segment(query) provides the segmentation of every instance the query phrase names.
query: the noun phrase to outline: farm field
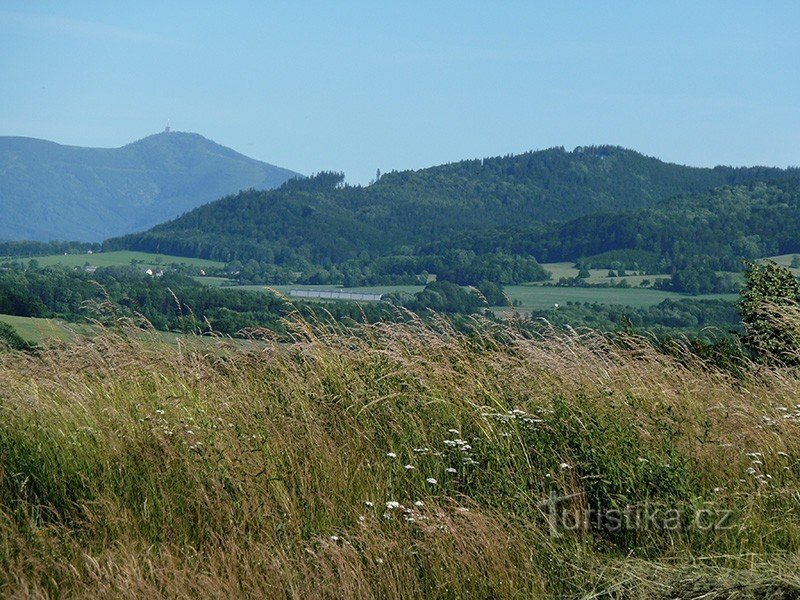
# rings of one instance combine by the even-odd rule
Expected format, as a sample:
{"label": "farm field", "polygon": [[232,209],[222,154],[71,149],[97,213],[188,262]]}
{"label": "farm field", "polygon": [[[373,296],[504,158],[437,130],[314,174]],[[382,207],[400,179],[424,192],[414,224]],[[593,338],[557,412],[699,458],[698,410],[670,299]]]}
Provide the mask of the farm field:
{"label": "farm field", "polygon": [[666,299],[717,299],[734,300],[738,298],[738,294],[711,294],[692,296],[666,291],[641,288],[568,287],[555,287],[536,285],[522,285],[520,286],[505,286],[505,292],[511,299],[520,303],[519,309],[533,309],[552,308],[556,304],[563,305],[568,302],[595,303],[607,305],[624,305],[634,307],[645,307],[655,305]]}
{"label": "farm field", "polygon": [[796,276],[800,276],[800,268],[791,268],[792,259],[797,255],[795,254],[785,254],[783,255],[779,255],[768,257],[761,260],[771,260],[775,262],[780,265],[790,269]]}
{"label": "farm field", "polygon": [[0,321],[7,323],[13,327],[22,338],[29,342],[38,343],[47,340],[69,341],[73,340],[78,336],[90,332],[91,326],[84,324],[69,323],[55,319],[24,317],[0,314]]}
{"label": "farm field", "polygon": [[[131,265],[133,260],[141,262],[142,266],[152,267],[163,266],[171,264],[182,264],[194,266],[201,268],[222,268],[223,263],[209,260],[131,251],[114,251],[112,252],[98,252],[91,254],[58,254],[35,257],[40,266],[62,265],[70,267],[82,267],[87,263],[96,267],[119,266],[126,266]],[[20,260],[29,260],[24,258]]]}
{"label": "farm field", "polygon": [[[608,277],[608,269],[589,269],[590,277],[584,281],[590,284],[614,284],[619,282],[624,279],[633,287],[639,286],[643,280],[668,279],[670,276],[666,274],[660,275],[627,275],[623,277]],[[541,266],[552,274],[551,282],[555,283],[562,278],[576,278],[579,272],[574,266],[575,262],[560,262],[558,263],[542,263]],[[538,286],[548,282],[537,282]]]}
{"label": "farm field", "polygon": [[[12,326],[19,335],[28,342],[38,344],[56,341],[65,342],[76,342],[83,336],[91,337],[99,334],[103,331],[102,327],[85,323],[72,323],[56,319],[24,317],[0,314],[0,322],[5,322]],[[140,337],[141,341],[149,340],[156,343],[189,345],[193,347],[213,346],[221,343],[222,339],[230,341],[239,346],[260,346],[257,341],[234,338],[202,336],[178,332],[162,331],[141,331]]]}

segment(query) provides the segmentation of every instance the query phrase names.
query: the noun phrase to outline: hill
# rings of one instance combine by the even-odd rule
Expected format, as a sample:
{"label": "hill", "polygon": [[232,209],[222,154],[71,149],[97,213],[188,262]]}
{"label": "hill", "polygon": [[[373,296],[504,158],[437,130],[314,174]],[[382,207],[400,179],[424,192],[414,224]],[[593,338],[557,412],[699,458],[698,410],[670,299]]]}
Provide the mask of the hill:
{"label": "hill", "polygon": [[194,133],[166,132],[150,136],[119,148],[84,148],[24,137],[0,137],[0,210],[5,217],[0,224],[0,239],[30,240],[73,239],[85,241],[99,241],[108,237],[145,229],[227,194],[249,188],[272,188],[299,174],[245,156]]}
{"label": "hill", "polygon": [[[799,177],[800,171],[769,168],[695,168],[666,163],[622,148],[608,146],[581,148],[569,152],[559,148],[513,156],[461,162],[416,171],[390,172],[368,187],[345,186],[341,174],[325,173],[306,180],[289,182],[277,190],[267,192],[249,191],[208,204],[146,232],[108,241],[106,247],[202,257],[222,261],[253,261],[282,265],[307,273],[314,264],[327,269],[353,260],[359,265],[361,283],[369,280],[362,267],[367,263],[393,256],[416,257],[433,255],[445,258],[428,261],[408,260],[402,265],[370,265],[371,274],[382,269],[395,274],[443,271],[443,263],[475,262],[474,258],[453,255],[453,250],[465,250],[486,256],[500,251],[546,260],[570,260],[586,255],[591,244],[576,248],[569,223],[591,223],[617,214],[624,221],[637,211],[654,210],[670,211],[668,199],[705,192],[721,186]],[[492,273],[472,265],[473,276],[454,277],[468,283]],[[513,243],[520,233],[525,244]],[[502,282],[511,283],[519,277],[508,277]],[[598,253],[608,249],[597,243]]]}
{"label": "hill", "polygon": [[635,210],[599,213],[545,226],[523,227],[487,230],[480,234],[462,234],[424,246],[421,251],[427,253],[440,251],[444,248],[480,253],[497,249],[513,254],[531,254],[547,261],[576,261],[583,258],[596,257],[585,262],[591,268],[612,268],[616,266],[661,273],[670,266],[682,266],[691,256],[706,255],[714,258],[714,269],[740,271],[740,260],[772,255],[800,252],[800,180],[788,179],[782,181],[766,182],[760,181],[716,188],[704,192],[680,195],[652,206]]}

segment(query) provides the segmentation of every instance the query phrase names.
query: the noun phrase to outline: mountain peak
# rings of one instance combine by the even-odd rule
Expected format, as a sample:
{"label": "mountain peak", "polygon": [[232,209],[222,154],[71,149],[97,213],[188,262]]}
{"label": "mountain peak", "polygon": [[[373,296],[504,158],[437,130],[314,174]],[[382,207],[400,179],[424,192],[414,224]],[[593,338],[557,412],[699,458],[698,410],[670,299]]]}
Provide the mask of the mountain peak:
{"label": "mountain peak", "polygon": [[87,148],[62,145],[34,138],[0,137],[0,209],[7,216],[0,225],[0,239],[64,239],[94,241],[147,228],[217,198],[250,188],[267,189],[276,187],[299,174],[246,156],[193,132],[163,131],[117,148]]}

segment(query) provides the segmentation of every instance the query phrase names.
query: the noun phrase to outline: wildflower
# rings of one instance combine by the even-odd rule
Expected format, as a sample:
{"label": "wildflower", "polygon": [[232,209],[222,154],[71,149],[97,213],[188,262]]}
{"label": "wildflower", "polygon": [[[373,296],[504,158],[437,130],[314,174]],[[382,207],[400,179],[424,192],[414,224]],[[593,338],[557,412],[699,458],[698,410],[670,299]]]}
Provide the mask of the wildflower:
{"label": "wildflower", "polygon": [[560,467],[562,470],[571,468],[569,464],[565,462],[561,462],[563,463],[560,463]]}
{"label": "wildflower", "polygon": [[407,464],[403,467],[408,471],[416,469],[415,468],[415,467],[409,464]]}
{"label": "wildflower", "polygon": [[376,558],[378,559],[375,559],[375,563],[379,564],[383,564],[384,560],[380,558]]}
{"label": "wildflower", "polygon": [[389,501],[387,502],[386,503],[386,508],[389,510],[394,510],[399,508],[400,506],[399,502],[395,501]]}
{"label": "wildflower", "polygon": [[446,470],[447,473],[451,473],[452,474],[457,473],[457,469],[456,469],[452,467],[448,467]]}
{"label": "wildflower", "polygon": [[430,477],[426,479],[426,483],[427,482],[432,485],[436,485],[438,483],[436,479],[432,477]]}
{"label": "wildflower", "polygon": [[419,508],[423,507],[424,505],[423,501],[419,500],[418,500],[414,502],[414,505],[418,507]]}
{"label": "wildflower", "polygon": [[331,535],[333,536],[330,536],[330,540],[334,542],[338,542],[339,540],[339,536],[335,535]]}
{"label": "wildflower", "polygon": [[745,471],[749,474],[752,475],[756,473],[756,469],[752,468],[754,467],[750,467]]}
{"label": "wildflower", "polygon": [[461,433],[456,429],[448,429],[447,432],[454,435],[458,435]]}
{"label": "wildflower", "polygon": [[389,452],[385,455],[388,457],[393,459],[397,457],[396,453],[392,452]]}
{"label": "wildflower", "polygon": [[373,507],[374,505],[374,503],[370,501],[365,501],[365,505],[368,507]]}
{"label": "wildflower", "polygon": [[366,517],[362,515],[358,517],[359,522],[363,522],[362,523],[366,521]]}

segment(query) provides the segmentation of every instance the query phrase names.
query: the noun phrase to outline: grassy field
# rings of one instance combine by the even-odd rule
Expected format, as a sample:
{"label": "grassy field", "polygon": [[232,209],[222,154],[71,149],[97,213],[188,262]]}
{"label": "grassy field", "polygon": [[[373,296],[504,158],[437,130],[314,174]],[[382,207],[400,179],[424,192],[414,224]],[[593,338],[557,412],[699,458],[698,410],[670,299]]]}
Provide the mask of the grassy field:
{"label": "grassy field", "polygon": [[0,320],[13,326],[19,335],[27,341],[37,343],[48,340],[69,341],[74,340],[77,336],[89,333],[92,329],[87,325],[68,323],[54,319],[47,319],[28,317],[23,317],[0,314]]}
{"label": "grassy field", "polygon": [[535,285],[505,286],[505,292],[511,299],[520,301],[520,309],[532,309],[553,308],[556,304],[563,305],[569,302],[585,302],[609,305],[615,304],[636,307],[645,307],[657,304],[666,299],[681,299],[685,298],[702,299],[721,299],[734,300],[738,298],[738,294],[710,294],[694,296],[689,296],[672,292],[658,290],[637,288],[559,287],[550,287]]}
{"label": "grassy field", "polygon": [[800,268],[791,268],[792,259],[797,255],[795,254],[785,254],[783,255],[778,255],[767,258],[763,260],[771,260],[782,266],[789,268],[793,272],[795,276],[800,276]]}
{"label": "grassy field", "polygon": [[[86,323],[71,323],[56,319],[24,317],[0,314],[0,321],[10,324],[22,338],[35,344],[47,344],[51,342],[80,342],[81,337],[92,338],[107,333],[102,326]],[[158,343],[191,345],[201,347],[209,347],[219,343],[219,339],[212,337],[195,335],[178,332],[156,331],[148,331],[142,330],[136,333],[140,339]],[[224,338],[225,340],[243,347],[258,347],[260,343],[249,340]]]}
{"label": "grassy field", "polygon": [[[609,269],[589,269],[590,277],[584,281],[590,284],[616,284],[624,278],[632,288],[639,286],[643,280],[648,280],[652,282],[656,279],[669,279],[669,275],[627,275],[624,277],[608,277]],[[545,263],[541,266],[552,274],[551,282],[556,282],[561,278],[576,278],[579,272],[574,266],[575,262],[561,262],[559,263]]]}
{"label": "grassy field", "polygon": [[153,267],[165,266],[174,263],[206,268],[223,267],[223,263],[201,259],[181,257],[159,254],[155,254],[130,251],[115,251],[113,252],[101,252],[90,254],[72,254],[64,255],[58,254],[38,257],[34,258],[41,266],[60,265],[71,267],[82,267],[87,263],[96,267],[117,266],[126,266],[131,265],[133,260],[141,262],[142,266]]}
{"label": "grassy field", "polygon": [[442,322],[432,330],[419,323],[371,326],[350,333],[295,324],[295,342],[253,349],[222,345],[214,351],[104,334],[78,346],[49,349],[35,358],[13,353],[0,354],[0,597],[215,598],[252,597],[271,598],[797,598],[800,592],[800,410],[797,372],[746,365],[742,380],[686,357],[660,355],[645,341],[631,337],[622,344],[592,334],[525,340],[508,327],[491,336],[461,335]]}

